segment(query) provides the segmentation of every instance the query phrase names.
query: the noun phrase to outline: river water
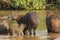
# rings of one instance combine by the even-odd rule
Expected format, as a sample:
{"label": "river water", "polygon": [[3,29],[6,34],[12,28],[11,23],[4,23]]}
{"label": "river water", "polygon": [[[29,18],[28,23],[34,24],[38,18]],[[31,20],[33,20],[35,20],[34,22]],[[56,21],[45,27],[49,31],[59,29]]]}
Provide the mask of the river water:
{"label": "river water", "polygon": [[35,35],[18,35],[20,36],[14,35],[12,36],[8,35],[0,35],[0,40],[60,40],[60,34],[55,33],[47,34],[47,32],[46,31],[42,32],[44,31],[38,33],[37,31],[38,34],[34,36]]}

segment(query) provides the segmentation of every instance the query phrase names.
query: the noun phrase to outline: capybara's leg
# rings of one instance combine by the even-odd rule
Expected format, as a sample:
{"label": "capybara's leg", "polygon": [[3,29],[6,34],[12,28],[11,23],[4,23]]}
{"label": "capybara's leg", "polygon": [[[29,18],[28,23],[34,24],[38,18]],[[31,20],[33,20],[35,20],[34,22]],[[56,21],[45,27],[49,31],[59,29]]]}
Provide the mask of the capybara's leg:
{"label": "capybara's leg", "polygon": [[52,33],[52,29],[50,27],[48,28],[47,29],[48,33]]}
{"label": "capybara's leg", "polygon": [[32,35],[32,28],[28,28],[29,32],[29,35]]}
{"label": "capybara's leg", "polygon": [[16,34],[19,35],[18,31]]}
{"label": "capybara's leg", "polygon": [[23,31],[23,34],[26,35],[27,35],[27,29],[26,27]]}
{"label": "capybara's leg", "polygon": [[12,35],[12,30],[9,29],[9,34]]}
{"label": "capybara's leg", "polygon": [[10,32],[10,35],[14,35],[15,31],[11,31],[13,32]]}
{"label": "capybara's leg", "polygon": [[36,31],[35,33],[36,30],[36,27],[34,27],[33,31],[33,35],[36,35]]}
{"label": "capybara's leg", "polygon": [[11,35],[13,35],[11,31],[10,34]]}

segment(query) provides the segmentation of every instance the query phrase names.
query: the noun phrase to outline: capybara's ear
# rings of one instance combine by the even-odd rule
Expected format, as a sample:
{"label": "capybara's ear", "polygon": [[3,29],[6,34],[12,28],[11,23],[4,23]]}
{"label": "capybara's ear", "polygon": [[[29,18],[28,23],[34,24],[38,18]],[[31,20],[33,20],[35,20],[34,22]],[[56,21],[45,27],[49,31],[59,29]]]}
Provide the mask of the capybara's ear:
{"label": "capybara's ear", "polygon": [[21,19],[20,20],[22,19],[24,15],[17,15],[17,19]]}
{"label": "capybara's ear", "polygon": [[12,16],[13,19],[17,19],[18,14],[19,16],[18,12],[14,12],[13,11]]}

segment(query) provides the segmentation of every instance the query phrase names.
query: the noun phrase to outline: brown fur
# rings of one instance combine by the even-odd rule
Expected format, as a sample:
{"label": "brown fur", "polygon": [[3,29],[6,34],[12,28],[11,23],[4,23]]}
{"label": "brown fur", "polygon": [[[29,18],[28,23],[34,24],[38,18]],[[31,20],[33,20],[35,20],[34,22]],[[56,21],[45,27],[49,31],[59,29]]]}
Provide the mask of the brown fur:
{"label": "brown fur", "polygon": [[10,35],[15,35],[13,34],[21,35],[24,28],[25,27],[22,27],[26,25],[22,24],[20,26],[16,23],[12,24],[9,28]]}
{"label": "brown fur", "polygon": [[60,18],[59,18],[56,16],[55,16],[53,12],[48,12],[46,19],[46,22],[48,33],[60,33]]}
{"label": "brown fur", "polygon": [[38,13],[34,11],[31,11],[29,12],[25,15],[21,16],[21,13],[19,16],[19,12],[13,13],[9,18],[12,20],[16,20],[19,25],[21,24],[25,24],[27,26],[25,27],[24,28],[23,32],[24,34],[25,35],[29,34],[26,32],[28,31],[31,36],[32,34],[32,29],[33,31],[33,35],[35,35],[37,33],[35,32],[37,27],[38,27],[39,21],[39,17]]}
{"label": "brown fur", "polygon": [[[3,32],[5,32],[4,35],[5,33],[8,34],[8,32],[9,26],[7,21],[5,20],[0,19],[0,29],[1,27],[0,31],[0,35],[2,33],[3,35]],[[2,30],[1,31],[1,29],[2,29]],[[3,31],[3,30],[4,30],[4,31]]]}
{"label": "brown fur", "polygon": [[53,16],[51,20],[52,30],[53,31],[59,33],[60,33],[60,19],[55,16]]}

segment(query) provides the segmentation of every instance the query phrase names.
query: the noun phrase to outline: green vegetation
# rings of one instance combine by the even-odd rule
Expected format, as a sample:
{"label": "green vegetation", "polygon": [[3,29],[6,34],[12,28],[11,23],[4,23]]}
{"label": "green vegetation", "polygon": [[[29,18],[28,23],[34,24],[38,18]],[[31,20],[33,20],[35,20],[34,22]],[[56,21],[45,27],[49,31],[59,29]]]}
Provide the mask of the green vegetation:
{"label": "green vegetation", "polygon": [[25,10],[44,10],[45,9],[50,10],[54,9],[52,10],[59,9],[60,9],[60,1],[58,0],[6,0],[8,1],[4,0],[0,0],[0,9],[9,9],[7,10],[11,9],[15,10],[13,9]]}
{"label": "green vegetation", "polygon": [[46,0],[11,0],[11,1],[13,5],[13,7],[17,9],[17,8],[24,9],[45,9],[45,6]]}
{"label": "green vegetation", "polygon": [[46,9],[49,9],[47,10],[51,9],[50,10],[54,9],[52,10],[59,9],[60,9],[60,4],[59,0],[53,2],[51,0],[50,4],[49,1],[46,7]]}

